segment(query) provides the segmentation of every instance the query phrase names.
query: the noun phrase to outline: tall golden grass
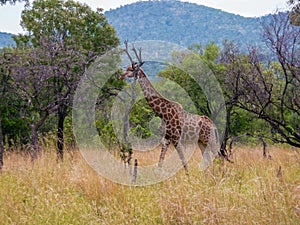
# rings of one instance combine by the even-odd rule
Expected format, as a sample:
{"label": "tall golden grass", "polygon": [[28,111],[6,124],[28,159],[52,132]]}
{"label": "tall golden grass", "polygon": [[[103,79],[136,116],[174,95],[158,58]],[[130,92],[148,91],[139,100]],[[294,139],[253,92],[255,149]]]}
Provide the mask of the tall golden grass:
{"label": "tall golden grass", "polygon": [[110,224],[238,224],[300,224],[300,153],[295,150],[285,147],[273,147],[270,151],[273,160],[263,159],[261,151],[250,147],[235,147],[233,156],[234,164],[217,161],[206,170],[202,172],[198,169],[197,160],[190,160],[189,165],[189,177],[183,171],[166,181],[155,185],[142,187],[130,187],[116,184],[99,176],[87,164],[78,152],[74,151],[70,154],[66,154],[65,162],[57,162],[54,150],[45,150],[33,164],[28,157],[13,153],[5,153],[5,165],[0,175],[0,224]]}

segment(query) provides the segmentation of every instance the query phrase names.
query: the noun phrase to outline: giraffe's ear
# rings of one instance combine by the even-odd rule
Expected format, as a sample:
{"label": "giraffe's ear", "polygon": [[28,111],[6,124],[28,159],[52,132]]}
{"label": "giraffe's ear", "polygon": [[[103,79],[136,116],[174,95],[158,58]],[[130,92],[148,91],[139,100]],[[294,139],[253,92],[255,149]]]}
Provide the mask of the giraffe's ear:
{"label": "giraffe's ear", "polygon": [[139,67],[142,67],[144,63],[144,61],[142,61],[139,63]]}

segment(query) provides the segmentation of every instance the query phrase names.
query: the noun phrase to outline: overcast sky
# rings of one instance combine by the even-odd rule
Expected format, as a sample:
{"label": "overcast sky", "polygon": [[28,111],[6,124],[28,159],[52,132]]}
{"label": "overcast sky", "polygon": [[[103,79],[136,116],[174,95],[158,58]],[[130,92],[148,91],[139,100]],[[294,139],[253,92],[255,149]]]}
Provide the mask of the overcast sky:
{"label": "overcast sky", "polygon": [[[191,2],[223,10],[229,12],[237,14],[248,17],[258,17],[267,14],[276,12],[277,9],[286,9],[287,5],[286,4],[287,0],[183,0],[187,2]],[[17,5],[12,6],[8,4],[4,6],[0,6],[0,32],[19,33],[23,31],[19,24],[21,12],[24,6],[20,3],[15,4]],[[78,1],[83,2],[94,8],[102,8],[105,10],[114,9],[122,5],[131,4],[129,3],[137,2],[137,0],[80,0]]]}

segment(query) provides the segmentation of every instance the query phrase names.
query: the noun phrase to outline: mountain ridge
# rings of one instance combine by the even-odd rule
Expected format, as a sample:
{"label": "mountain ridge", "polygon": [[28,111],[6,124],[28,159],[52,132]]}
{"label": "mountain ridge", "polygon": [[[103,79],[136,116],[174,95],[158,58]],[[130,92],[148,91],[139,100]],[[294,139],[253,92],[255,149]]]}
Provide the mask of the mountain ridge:
{"label": "mountain ridge", "polygon": [[140,1],[134,3],[122,6],[105,12],[107,19],[115,28],[121,41],[128,40],[132,41],[149,40],[160,40],[173,42],[185,46],[189,46],[195,43],[205,45],[212,41],[219,45],[225,40],[234,41],[243,48],[246,48],[248,44],[262,46],[261,35],[260,21],[270,16],[271,14],[261,17],[246,17],[201,5],[193,3],[177,1]]}
{"label": "mountain ridge", "polygon": [[[114,26],[122,44],[126,40],[132,41],[153,40],[167,41],[178,44],[183,46],[188,47],[194,44],[198,44],[205,45],[211,42],[221,45],[226,40],[233,41],[243,49],[247,49],[248,45],[263,46],[261,35],[260,21],[263,21],[272,14],[261,17],[246,17],[221,10],[193,3],[177,1],[177,0],[154,0],[150,1],[139,1],[134,3],[121,6],[104,12],[110,24]],[[0,48],[6,46],[15,44],[10,33],[0,32]]]}
{"label": "mountain ridge", "polygon": [[9,46],[14,45],[14,40],[13,42],[12,36],[13,34],[5,32],[1,32],[0,30],[0,49],[6,46]]}

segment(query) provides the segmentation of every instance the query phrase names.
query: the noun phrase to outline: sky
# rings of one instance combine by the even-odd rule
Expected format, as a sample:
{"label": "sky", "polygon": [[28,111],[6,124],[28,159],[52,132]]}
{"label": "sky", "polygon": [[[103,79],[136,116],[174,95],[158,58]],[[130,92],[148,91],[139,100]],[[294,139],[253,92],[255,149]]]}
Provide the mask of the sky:
{"label": "sky", "polygon": [[[187,2],[195,3],[222,10],[228,12],[236,14],[247,17],[257,17],[271,13],[275,13],[277,9],[282,10],[287,9],[287,0],[183,0]],[[22,33],[23,31],[20,25],[21,16],[21,12],[24,8],[24,4],[20,3],[15,4],[17,5],[10,5],[0,6],[0,31],[3,32],[14,33],[12,34]],[[114,9],[123,5],[130,4],[138,1],[136,0],[77,0],[80,2],[85,3],[94,9],[98,8],[102,8],[106,11],[112,9]]]}

